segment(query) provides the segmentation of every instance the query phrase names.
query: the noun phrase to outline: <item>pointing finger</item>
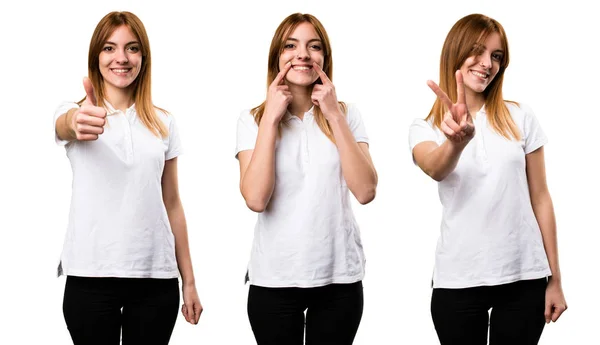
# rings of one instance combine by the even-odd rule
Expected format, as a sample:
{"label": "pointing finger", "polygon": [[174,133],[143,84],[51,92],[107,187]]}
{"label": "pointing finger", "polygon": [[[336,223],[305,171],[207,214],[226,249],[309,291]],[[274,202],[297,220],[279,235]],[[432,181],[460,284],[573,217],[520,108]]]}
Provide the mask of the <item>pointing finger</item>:
{"label": "pointing finger", "polygon": [[284,67],[278,74],[274,80],[273,83],[275,85],[283,84],[283,81],[285,76],[291,67],[291,61],[285,64]]}
{"label": "pointing finger", "polygon": [[315,69],[321,79],[322,84],[326,85],[327,84],[332,84],[331,80],[330,80],[326,74],[322,69],[317,63],[316,61],[314,62],[313,63],[313,69]]}
{"label": "pointing finger", "polygon": [[449,109],[451,109],[453,105],[451,101],[445,92],[434,82],[428,79],[427,84],[430,88],[446,106]]}
{"label": "pointing finger", "polygon": [[462,74],[460,70],[457,70],[455,74],[456,78],[457,86],[457,103],[462,104],[466,104],[466,99],[464,83]]}

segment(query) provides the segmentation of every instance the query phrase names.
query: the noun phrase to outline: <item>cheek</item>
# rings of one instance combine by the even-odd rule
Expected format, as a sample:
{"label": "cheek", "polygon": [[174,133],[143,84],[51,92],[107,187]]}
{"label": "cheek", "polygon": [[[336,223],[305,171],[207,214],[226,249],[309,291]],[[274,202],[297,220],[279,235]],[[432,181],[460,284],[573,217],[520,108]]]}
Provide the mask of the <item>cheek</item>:
{"label": "cheek", "polygon": [[101,69],[106,67],[110,62],[110,59],[107,58],[105,54],[100,54],[99,59],[99,65]]}
{"label": "cheek", "polygon": [[282,69],[286,63],[292,60],[293,60],[294,56],[292,53],[288,52],[284,52],[280,55],[279,60],[279,65],[280,69]]}
{"label": "cheek", "polygon": [[324,61],[324,57],[323,53],[319,52],[318,52],[311,54],[311,59],[321,66],[322,69],[323,67]]}
{"label": "cheek", "polygon": [[138,72],[140,71],[143,65],[143,60],[140,56],[139,58],[137,58],[136,64]]}

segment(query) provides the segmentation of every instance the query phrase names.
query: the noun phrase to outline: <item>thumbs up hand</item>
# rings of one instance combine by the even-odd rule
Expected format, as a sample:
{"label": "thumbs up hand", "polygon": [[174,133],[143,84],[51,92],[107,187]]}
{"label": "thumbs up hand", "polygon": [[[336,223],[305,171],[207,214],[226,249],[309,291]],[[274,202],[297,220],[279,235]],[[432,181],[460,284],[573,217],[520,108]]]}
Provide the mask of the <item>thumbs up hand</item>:
{"label": "thumbs up hand", "polygon": [[100,106],[98,108],[93,86],[89,78],[85,77],[83,81],[83,85],[86,93],[86,97],[80,108],[75,111],[68,122],[69,130],[72,137],[81,141],[90,141],[97,140],[99,135],[104,132],[104,126],[106,122],[106,110]]}

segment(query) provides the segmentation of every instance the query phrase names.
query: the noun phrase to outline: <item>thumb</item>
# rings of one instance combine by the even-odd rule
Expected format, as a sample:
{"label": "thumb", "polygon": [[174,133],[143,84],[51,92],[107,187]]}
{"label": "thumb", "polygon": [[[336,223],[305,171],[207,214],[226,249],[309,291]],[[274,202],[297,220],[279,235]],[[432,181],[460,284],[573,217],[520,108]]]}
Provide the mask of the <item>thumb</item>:
{"label": "thumb", "polygon": [[83,85],[86,93],[86,98],[84,102],[85,103],[90,104],[94,106],[97,106],[97,101],[94,92],[94,88],[91,81],[88,77],[84,77],[83,81]]}
{"label": "thumb", "polygon": [[551,321],[552,317],[552,303],[546,302],[545,307],[544,318],[545,316],[545,322],[548,323]]}

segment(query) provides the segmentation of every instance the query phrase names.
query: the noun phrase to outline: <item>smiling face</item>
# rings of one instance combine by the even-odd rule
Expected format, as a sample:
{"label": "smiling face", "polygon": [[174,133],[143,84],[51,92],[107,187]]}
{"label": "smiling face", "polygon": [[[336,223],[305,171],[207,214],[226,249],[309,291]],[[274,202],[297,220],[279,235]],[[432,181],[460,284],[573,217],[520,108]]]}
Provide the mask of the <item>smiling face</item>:
{"label": "smiling face", "polygon": [[103,46],[102,50],[99,55],[99,69],[104,81],[104,86],[108,92],[120,90],[121,91],[131,91],[131,88],[139,73],[142,66],[142,56],[140,43],[127,25],[122,25],[114,30]]}
{"label": "smiling face", "polygon": [[488,36],[483,45],[477,45],[474,49],[475,54],[467,58],[460,68],[463,77],[466,90],[470,90],[474,93],[483,93],[493,80],[499,70],[504,54],[500,34],[495,31]]}
{"label": "smiling face", "polygon": [[284,43],[283,49],[279,57],[279,69],[282,70],[287,62],[291,62],[292,66],[285,77],[288,83],[300,86],[311,86],[318,78],[318,74],[313,68],[313,61],[323,68],[324,58],[324,50],[323,43],[312,24],[308,22],[304,22],[299,24]]}

